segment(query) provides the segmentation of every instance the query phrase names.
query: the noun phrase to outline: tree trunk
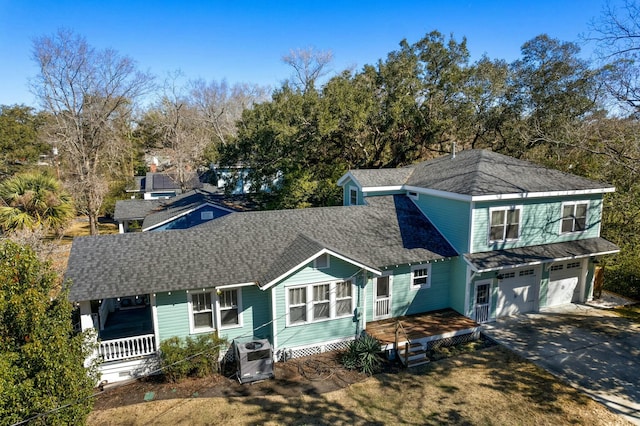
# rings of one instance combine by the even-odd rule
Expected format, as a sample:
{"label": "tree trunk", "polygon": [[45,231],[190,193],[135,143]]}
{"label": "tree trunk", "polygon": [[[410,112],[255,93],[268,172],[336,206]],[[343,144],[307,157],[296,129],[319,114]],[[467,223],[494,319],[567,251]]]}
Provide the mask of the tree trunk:
{"label": "tree trunk", "polygon": [[99,233],[97,223],[98,225],[98,218],[96,213],[92,212],[91,211],[88,215],[89,219],[90,233],[90,235],[98,235]]}

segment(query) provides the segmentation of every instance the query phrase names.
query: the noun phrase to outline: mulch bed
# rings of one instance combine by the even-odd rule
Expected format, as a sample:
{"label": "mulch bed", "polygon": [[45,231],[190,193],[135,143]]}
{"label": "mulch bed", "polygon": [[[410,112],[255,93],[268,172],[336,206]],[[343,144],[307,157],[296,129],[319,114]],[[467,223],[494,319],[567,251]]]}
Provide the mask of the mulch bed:
{"label": "mulch bed", "polygon": [[[153,376],[128,383],[105,388],[103,393],[97,396],[94,403],[94,410],[101,410],[155,400],[195,398],[202,397],[238,397],[276,395],[284,396],[317,395],[337,390],[366,379],[367,375],[354,370],[345,369],[339,361],[343,352],[336,351],[305,357],[297,358],[274,364],[275,378],[248,384],[241,384],[237,381],[234,364],[223,365],[221,374],[214,374],[201,378],[189,378],[176,383],[168,383],[160,376]],[[478,341],[439,349],[430,353],[429,358],[433,361],[466,352],[477,350],[495,345],[493,341],[482,336]],[[382,373],[396,373],[404,369],[397,360],[393,361],[383,360]]]}
{"label": "mulch bed", "polygon": [[[366,375],[357,371],[348,370],[342,367],[339,361],[340,352],[329,352],[322,354],[300,358],[274,364],[275,378],[249,384],[240,384],[236,378],[234,366],[229,364],[223,368],[222,374],[215,374],[201,378],[189,378],[176,383],[168,383],[160,376],[153,376],[128,383],[105,388],[103,393],[97,396],[94,403],[94,409],[99,410],[139,403],[149,400],[159,400],[179,398],[210,397],[238,397],[272,395],[297,396],[301,394],[316,395],[340,389],[365,379]],[[384,369],[389,370],[393,368],[390,362]]]}

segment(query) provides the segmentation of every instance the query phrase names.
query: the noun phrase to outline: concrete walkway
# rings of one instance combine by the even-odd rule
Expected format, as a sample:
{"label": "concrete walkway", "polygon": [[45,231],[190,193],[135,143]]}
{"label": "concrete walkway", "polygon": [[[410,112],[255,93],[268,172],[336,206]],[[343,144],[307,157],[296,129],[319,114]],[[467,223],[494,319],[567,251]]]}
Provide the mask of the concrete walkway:
{"label": "concrete walkway", "polygon": [[640,425],[640,324],[618,316],[607,310],[581,305],[571,304],[540,312],[502,319],[496,322],[483,325],[483,332],[490,337],[589,395],[633,423]]}

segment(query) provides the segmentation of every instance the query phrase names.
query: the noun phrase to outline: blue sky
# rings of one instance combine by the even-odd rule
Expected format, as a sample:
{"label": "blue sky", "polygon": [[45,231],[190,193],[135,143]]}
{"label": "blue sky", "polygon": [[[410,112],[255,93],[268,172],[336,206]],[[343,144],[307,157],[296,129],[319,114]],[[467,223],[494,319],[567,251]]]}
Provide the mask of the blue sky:
{"label": "blue sky", "polygon": [[[334,54],[332,69],[337,72],[349,67],[360,69],[366,64],[373,64],[398,47],[398,43],[405,38],[412,44],[434,29],[459,39],[466,35],[473,60],[486,53],[491,58],[512,61],[518,58],[523,43],[544,32],[563,41],[579,41],[579,35],[587,32],[589,22],[600,14],[606,0],[472,1],[401,0],[385,1],[278,1],[211,0],[207,1],[130,1],[58,0],[54,1],[0,0],[0,105],[23,104],[37,106],[28,88],[28,79],[38,71],[31,57],[33,37],[53,34],[59,27],[69,28],[86,37],[90,45],[99,48],[112,48],[135,59],[140,68],[149,70],[161,79],[170,72],[181,70],[186,78],[251,83],[276,87],[291,74],[291,69],[280,60],[290,49],[312,47],[321,50],[332,50]],[[585,46],[585,56],[591,47]]]}

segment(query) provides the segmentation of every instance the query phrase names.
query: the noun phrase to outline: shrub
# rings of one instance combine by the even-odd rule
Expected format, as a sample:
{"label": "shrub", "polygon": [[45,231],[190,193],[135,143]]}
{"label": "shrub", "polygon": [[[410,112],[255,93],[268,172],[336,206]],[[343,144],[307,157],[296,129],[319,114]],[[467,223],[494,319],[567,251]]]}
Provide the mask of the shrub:
{"label": "shrub", "polygon": [[368,335],[364,335],[350,343],[348,348],[341,360],[342,364],[349,369],[356,369],[366,374],[370,375],[379,371],[381,366],[381,361],[379,354],[381,350],[381,346],[379,341],[373,337]]}
{"label": "shrub", "polygon": [[162,341],[160,345],[160,357],[164,375],[167,380],[172,382],[176,382],[189,376],[203,377],[214,372],[219,372],[219,364],[218,360],[221,346],[226,345],[226,340],[219,338],[215,333],[211,333],[197,336],[193,338],[189,336],[184,339],[173,337]]}

